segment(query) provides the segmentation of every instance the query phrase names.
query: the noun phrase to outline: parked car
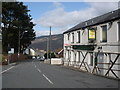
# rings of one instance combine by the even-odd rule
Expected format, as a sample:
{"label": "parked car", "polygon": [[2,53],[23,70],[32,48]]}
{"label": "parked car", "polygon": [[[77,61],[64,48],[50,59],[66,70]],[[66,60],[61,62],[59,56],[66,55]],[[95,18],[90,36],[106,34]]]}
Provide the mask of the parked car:
{"label": "parked car", "polygon": [[37,55],[37,59],[40,59],[39,55],[38,57]]}
{"label": "parked car", "polygon": [[34,59],[35,59],[35,56],[31,57]]}
{"label": "parked car", "polygon": [[45,60],[45,57],[39,57],[41,58],[38,60],[43,61]]}

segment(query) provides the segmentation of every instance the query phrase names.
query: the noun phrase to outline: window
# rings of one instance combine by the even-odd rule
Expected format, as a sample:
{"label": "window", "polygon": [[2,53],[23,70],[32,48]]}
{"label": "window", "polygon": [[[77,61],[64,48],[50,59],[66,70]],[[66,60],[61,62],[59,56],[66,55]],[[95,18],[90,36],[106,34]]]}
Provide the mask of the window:
{"label": "window", "polygon": [[120,41],[120,22],[118,22],[118,41]]}
{"label": "window", "polygon": [[80,63],[80,52],[78,52],[78,60]]}
{"label": "window", "polygon": [[68,51],[68,58],[69,56],[69,49]]}
{"label": "window", "polygon": [[70,37],[70,36],[69,32],[67,35],[68,37],[68,41]]}
{"label": "window", "polygon": [[90,53],[90,65],[93,66],[93,53]]}
{"label": "window", "polygon": [[107,25],[105,25],[101,27],[102,29],[102,42],[107,42]]}
{"label": "window", "polygon": [[72,33],[72,43],[74,43],[74,33]]}
{"label": "window", "polygon": [[77,34],[77,42],[80,43],[80,31],[78,31]]}

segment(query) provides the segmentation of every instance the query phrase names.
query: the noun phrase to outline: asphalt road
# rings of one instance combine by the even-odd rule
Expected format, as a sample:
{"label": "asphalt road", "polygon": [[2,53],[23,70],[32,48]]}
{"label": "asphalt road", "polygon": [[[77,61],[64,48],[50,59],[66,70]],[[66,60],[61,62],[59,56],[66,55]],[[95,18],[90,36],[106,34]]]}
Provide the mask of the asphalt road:
{"label": "asphalt road", "polygon": [[17,65],[9,66],[3,66],[2,77],[2,88],[118,88],[118,81],[116,80],[106,78],[90,74],[73,70],[67,68],[62,66],[57,66],[53,65],[45,64],[44,63],[37,60],[29,60],[31,61],[21,62]]}

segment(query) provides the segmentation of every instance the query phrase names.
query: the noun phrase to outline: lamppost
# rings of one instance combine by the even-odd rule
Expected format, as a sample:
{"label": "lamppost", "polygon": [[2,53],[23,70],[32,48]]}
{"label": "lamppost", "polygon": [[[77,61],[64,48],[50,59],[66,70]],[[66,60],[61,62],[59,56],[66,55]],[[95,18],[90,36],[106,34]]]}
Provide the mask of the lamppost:
{"label": "lamppost", "polygon": [[24,33],[28,32],[29,31],[25,31],[20,34],[20,30],[19,29],[18,41],[18,58],[19,60],[20,50],[20,41],[23,37]]}

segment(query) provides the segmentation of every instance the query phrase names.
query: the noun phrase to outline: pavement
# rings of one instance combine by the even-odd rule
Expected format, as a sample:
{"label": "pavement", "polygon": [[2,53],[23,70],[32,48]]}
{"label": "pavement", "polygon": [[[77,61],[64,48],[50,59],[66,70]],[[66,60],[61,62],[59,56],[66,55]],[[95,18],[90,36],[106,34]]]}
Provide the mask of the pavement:
{"label": "pavement", "polygon": [[47,64],[44,63],[37,60],[30,60],[26,61],[17,63],[19,64],[3,66],[2,75],[2,88],[117,88],[119,87],[118,82],[119,84],[118,80],[111,79],[94,75],[85,72],[81,72],[79,71],[66,68],[67,67],[53,65]]}

